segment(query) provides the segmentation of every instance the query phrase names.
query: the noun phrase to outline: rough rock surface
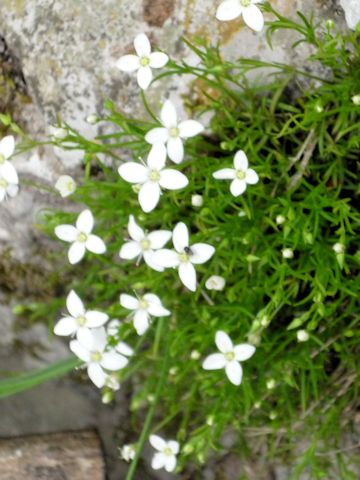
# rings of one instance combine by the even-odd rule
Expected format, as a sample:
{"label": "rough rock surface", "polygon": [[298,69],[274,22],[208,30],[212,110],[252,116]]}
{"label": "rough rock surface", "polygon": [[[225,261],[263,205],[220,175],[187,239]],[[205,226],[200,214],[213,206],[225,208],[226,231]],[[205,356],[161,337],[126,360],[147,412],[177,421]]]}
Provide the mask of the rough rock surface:
{"label": "rough rock surface", "polygon": [[359,0],[340,0],[340,4],[343,9],[344,9],[346,21],[349,28],[354,29],[355,29],[356,25],[360,22],[360,4]]}

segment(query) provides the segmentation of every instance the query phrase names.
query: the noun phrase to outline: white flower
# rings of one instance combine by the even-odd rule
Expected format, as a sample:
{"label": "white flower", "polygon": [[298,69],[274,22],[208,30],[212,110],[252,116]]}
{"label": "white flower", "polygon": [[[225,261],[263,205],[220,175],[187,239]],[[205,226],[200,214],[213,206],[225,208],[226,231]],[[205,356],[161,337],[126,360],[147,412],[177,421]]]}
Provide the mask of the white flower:
{"label": "white flower", "polygon": [[196,195],[192,195],[191,200],[192,206],[197,207],[201,207],[203,204],[203,197],[201,195],[195,194]]}
{"label": "white flower", "polygon": [[205,287],[209,290],[215,290],[220,291],[224,289],[226,283],[224,278],[220,276],[216,275],[212,275],[214,276],[209,277],[205,284]]}
{"label": "white flower", "polygon": [[125,308],[134,311],[134,326],[138,334],[139,335],[143,335],[148,328],[152,316],[159,317],[168,316],[172,313],[164,308],[158,296],[148,293],[139,298],[126,294],[120,294],[120,304]]}
{"label": "white flower", "polygon": [[216,13],[216,18],[221,21],[225,21],[232,20],[242,15],[245,23],[252,29],[258,32],[262,30],[264,25],[264,20],[263,15],[261,11],[255,4],[262,3],[263,0],[224,0],[219,6]]}
{"label": "white flower", "polygon": [[309,340],[309,333],[305,330],[298,330],[297,333],[297,338],[298,342],[305,342]]}
{"label": "white flower", "polygon": [[235,154],[234,161],[234,169],[228,168],[221,169],[213,173],[213,177],[216,179],[227,179],[232,180],[230,187],[231,194],[236,197],[244,193],[247,187],[247,184],[256,184],[259,180],[257,173],[252,169],[248,168],[248,160],[245,153],[241,150]]}
{"label": "white flower", "polygon": [[124,461],[128,462],[132,461],[135,457],[136,451],[134,445],[130,444],[129,445],[125,445],[120,449],[120,453],[121,457]]}
{"label": "white flower", "polygon": [[165,53],[161,52],[151,52],[151,45],[148,38],[145,34],[138,34],[134,41],[134,45],[137,55],[127,55],[123,56],[116,62],[116,66],[122,71],[129,72],[133,72],[137,71],[137,81],[140,88],[144,90],[148,88],[152,80],[152,68],[158,69],[165,66],[169,59]]}
{"label": "white flower", "polygon": [[88,337],[85,345],[78,340],[72,340],[70,343],[70,350],[87,365],[87,371],[90,378],[99,389],[106,385],[107,374],[105,370],[116,371],[125,367],[128,363],[128,359],[122,355],[118,353],[112,348],[106,351],[107,341],[107,337],[105,328],[101,327],[90,331],[91,335]]}
{"label": "white flower", "polygon": [[71,290],[66,301],[67,309],[70,314],[59,320],[54,329],[54,334],[61,336],[73,336],[76,334],[77,338],[84,344],[90,339],[90,344],[92,340],[89,333],[91,328],[97,328],[104,325],[109,318],[107,314],[98,311],[86,310],[83,303],[74,290]]}
{"label": "white flower", "polygon": [[[0,185],[0,201],[5,197],[5,193],[11,196],[15,196],[17,192],[17,186],[19,181],[17,173],[15,167],[7,160],[13,155],[15,148],[15,141],[13,136],[5,136],[0,142],[0,177],[2,181]],[[1,195],[4,197],[1,200]]]}
{"label": "white flower", "polygon": [[165,268],[178,268],[179,276],[181,281],[189,290],[194,291],[196,290],[196,271],[193,264],[202,264],[209,260],[215,252],[215,248],[213,246],[203,243],[197,243],[189,247],[189,233],[185,224],[181,222],[175,226],[173,233],[172,239],[175,250],[161,249],[154,253],[153,259],[157,265],[158,264]]}
{"label": "white flower", "polygon": [[55,227],[55,233],[57,237],[66,242],[72,243],[68,253],[68,257],[70,264],[75,264],[81,261],[84,256],[86,249],[93,253],[102,254],[106,251],[106,247],[102,239],[95,235],[91,234],[94,224],[94,219],[90,210],[85,210],[80,213],[76,222],[76,226],[66,224]]}
{"label": "white flower", "polygon": [[229,336],[224,331],[217,331],[215,338],[215,342],[218,348],[221,353],[210,354],[204,361],[202,367],[207,370],[225,369],[226,374],[231,383],[237,386],[241,384],[243,372],[240,362],[249,359],[255,352],[255,346],[248,344],[240,344],[234,346]]}
{"label": "white flower", "polygon": [[282,254],[283,258],[288,259],[290,259],[294,257],[294,253],[292,249],[288,248],[286,248],[282,250]]}
{"label": "white flower", "polygon": [[172,233],[166,230],[159,230],[146,234],[144,231],[136,222],[132,214],[130,215],[128,225],[128,232],[131,239],[122,246],[119,253],[119,257],[126,260],[143,257],[146,264],[157,271],[162,271],[165,269],[153,261],[154,251],[161,248],[170,240]]}
{"label": "white flower", "polygon": [[146,134],[145,139],[148,143],[152,144],[161,143],[166,144],[167,148],[167,153],[170,159],[177,164],[181,163],[184,157],[184,153],[183,140],[197,135],[205,129],[202,124],[194,120],[189,120],[178,122],[176,109],[170,100],[166,100],[163,105],[160,116],[162,127],[152,129]]}
{"label": "white flower", "polygon": [[[121,387],[119,380],[117,375],[113,373],[109,373],[111,374],[106,374],[105,382],[105,386],[109,388],[110,390],[114,391],[118,391]],[[106,401],[103,403],[111,403]],[[109,398],[112,400],[112,397]]]}
{"label": "white flower", "polygon": [[344,244],[340,243],[335,243],[332,247],[335,253],[340,254],[341,254],[345,252],[345,248]]}
{"label": "white flower", "polygon": [[139,191],[138,198],[140,205],[144,212],[148,213],[155,208],[159,201],[161,193],[161,188],[172,190],[182,189],[188,185],[188,180],[186,176],[180,172],[173,169],[164,168],[166,160],[166,147],[162,144],[157,144],[153,145],[147,159],[146,166],[135,162],[127,162],[121,165],[118,170],[120,176],[125,180],[130,183],[141,185]]}
{"label": "white flower", "polygon": [[66,197],[70,195],[75,192],[76,188],[76,183],[72,177],[68,175],[63,175],[58,178],[58,179],[55,185],[55,189],[59,191],[61,197]]}
{"label": "white flower", "polygon": [[114,336],[114,337],[118,335],[120,324],[121,324],[119,320],[118,319],[114,319],[110,321],[107,326],[107,335],[110,336]]}
{"label": "white flower", "polygon": [[152,461],[152,469],[157,470],[163,468],[168,472],[173,472],[176,467],[176,456],[179,452],[180,447],[178,442],[173,440],[166,441],[160,437],[156,435],[150,435],[149,440],[150,443],[156,451],[158,452],[154,454]]}

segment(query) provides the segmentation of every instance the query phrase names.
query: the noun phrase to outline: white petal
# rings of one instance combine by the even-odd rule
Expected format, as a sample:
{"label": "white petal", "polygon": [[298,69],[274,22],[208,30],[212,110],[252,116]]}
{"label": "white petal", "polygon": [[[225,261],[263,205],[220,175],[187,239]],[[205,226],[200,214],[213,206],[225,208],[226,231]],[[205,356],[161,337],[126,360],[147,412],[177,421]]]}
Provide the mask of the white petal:
{"label": "white petal", "polygon": [[212,246],[204,243],[198,243],[191,246],[192,255],[190,257],[190,262],[196,264],[200,264],[204,263],[210,259],[214,253],[216,249]]}
{"label": "white petal", "polygon": [[60,225],[55,228],[55,235],[62,240],[68,242],[73,242],[75,241],[77,237],[79,232],[78,231],[74,226],[63,224],[65,225]]}
{"label": "white petal", "polygon": [[144,233],[143,229],[137,224],[133,215],[130,215],[129,218],[128,227],[128,231],[131,238],[136,241],[139,242],[144,239],[145,234]]}
{"label": "white petal", "polygon": [[181,163],[184,157],[184,150],[183,143],[180,137],[176,137],[178,138],[169,138],[169,139],[167,143],[167,150],[169,158],[175,163],[177,164]]}
{"label": "white petal", "polygon": [[229,168],[225,168],[214,172],[212,176],[216,179],[234,179],[236,175],[236,173],[234,169]]}
{"label": "white petal", "polygon": [[226,364],[226,360],[223,354],[219,353],[214,353],[216,354],[212,354],[205,358],[204,363],[203,361],[202,367],[206,370],[215,370],[224,368]]}
{"label": "white petal", "polygon": [[93,228],[94,224],[94,219],[92,214],[90,210],[89,211],[88,209],[81,212],[76,222],[76,226],[79,231],[88,234],[90,234]]}
{"label": "white petal", "polygon": [[248,344],[239,344],[234,347],[235,359],[238,361],[244,361],[252,357],[255,352],[256,348],[252,345]]}
{"label": "white petal", "polygon": [[240,150],[235,154],[234,161],[234,166],[236,170],[246,171],[248,167],[248,160],[246,154],[243,152],[245,151]]}
{"label": "white petal", "polygon": [[226,374],[231,383],[232,383],[237,386],[241,384],[242,378],[242,374],[243,374],[241,365],[236,361],[233,361],[226,364],[225,369]]}
{"label": "white petal", "polygon": [[123,55],[116,63],[116,67],[122,71],[131,73],[139,69],[140,65],[140,60],[138,56],[134,55]]}
{"label": "white petal", "polygon": [[195,291],[196,289],[196,272],[194,266],[189,262],[187,263],[181,263],[178,270],[179,272],[179,276],[183,284],[191,291]]}
{"label": "white petal", "polygon": [[152,53],[151,53],[149,58],[150,60],[150,67],[153,68],[161,68],[165,66],[169,59],[168,55],[162,52],[154,52]]}
{"label": "white petal", "polygon": [[76,337],[77,339],[83,347],[90,351],[92,349],[93,343],[94,341],[93,334],[89,328],[85,327],[79,327],[76,333]]}
{"label": "white petal", "polygon": [[158,127],[151,130],[145,135],[145,139],[147,143],[153,144],[158,143],[166,143],[169,138],[169,136],[167,128]]}
{"label": "white petal", "polygon": [[91,330],[91,331],[93,339],[91,350],[94,351],[102,352],[104,351],[107,344],[107,335],[106,331],[104,327],[98,327],[100,328],[95,328]]}
{"label": "white petal", "polygon": [[134,350],[124,342],[120,341],[116,346],[116,351],[123,355],[127,356],[131,356],[134,354]]}
{"label": "white petal", "polygon": [[233,350],[233,344],[228,334],[223,331],[218,331],[216,332],[215,341],[216,345],[220,352],[225,353],[226,353]]}
{"label": "white petal", "polygon": [[66,302],[67,309],[71,316],[76,318],[85,314],[85,310],[84,305],[80,298],[76,293],[74,290],[71,290],[67,297]]}
{"label": "white petal", "polygon": [[114,371],[117,370],[124,368],[128,363],[128,359],[122,355],[118,354],[115,350],[111,350],[113,351],[105,352],[103,355],[101,362],[100,361],[101,366],[108,370]]}
{"label": "white petal", "polygon": [[65,317],[61,319],[60,319],[57,324],[56,324],[54,329],[54,333],[59,336],[67,336],[72,335],[76,332],[78,325],[76,321],[73,317]]}
{"label": "white petal", "polygon": [[1,203],[4,199],[6,194],[6,190],[4,188],[0,187],[0,201]]}
{"label": "white petal", "polygon": [[162,453],[160,452],[154,454],[151,465],[154,470],[157,470],[163,468],[165,465],[166,460],[166,456]]}
{"label": "white petal", "polygon": [[148,328],[149,326],[149,318],[148,313],[144,310],[137,310],[134,316],[133,324],[136,331],[139,336],[143,335]]}
{"label": "white petal", "polygon": [[216,18],[221,21],[227,21],[232,20],[236,18],[240,15],[242,11],[242,7],[239,0],[227,0],[223,2],[219,5],[219,6],[216,13]]}
{"label": "white petal", "polygon": [[68,258],[71,265],[75,264],[81,261],[84,256],[86,250],[85,245],[84,243],[80,242],[74,242],[70,247],[68,253]]}
{"label": "white petal", "polygon": [[105,373],[99,364],[95,363],[91,363],[88,367],[87,371],[88,375],[91,380],[98,388],[102,388],[105,384],[106,380],[106,375]]}
{"label": "white petal", "polygon": [[14,152],[15,146],[15,141],[13,136],[5,136],[0,142],[0,154],[4,156],[5,158],[6,159],[10,157]]}
{"label": "white petal", "polygon": [[143,254],[144,260],[147,265],[151,268],[155,270],[160,272],[164,271],[164,267],[163,267],[155,262],[153,258],[154,257],[154,253],[151,249],[151,251],[145,251]]}
{"label": "white petal", "polygon": [[106,246],[102,239],[99,237],[95,235],[90,234],[87,239],[86,244],[86,249],[93,253],[98,254],[102,254],[106,252]]}
{"label": "white petal", "polygon": [[[149,302],[149,306],[148,309],[147,309],[150,315],[157,317],[169,316],[171,313],[170,311],[165,308],[160,304]],[[147,299],[147,295],[144,295],[144,298]]]}
{"label": "white petal", "polygon": [[19,184],[18,183],[19,181],[16,169],[15,168],[9,161],[6,161],[0,165],[0,172],[2,177],[9,183]]}
{"label": "white petal", "polygon": [[137,35],[134,41],[134,45],[136,52],[139,57],[146,57],[150,56],[151,50],[151,46],[148,38],[144,33]]}
{"label": "white petal", "polygon": [[119,166],[118,171],[119,175],[127,182],[137,184],[141,184],[147,181],[148,175],[148,168],[138,163],[132,162],[127,162]]}
{"label": "white petal", "polygon": [[83,361],[87,363],[90,361],[91,355],[89,351],[82,345],[80,343],[78,340],[71,340],[69,346],[71,351],[79,358]]}
{"label": "white petal", "polygon": [[180,447],[179,443],[177,441],[171,440],[167,442],[167,446],[171,449],[174,454],[175,455],[179,453]]}
{"label": "white petal", "polygon": [[120,297],[120,304],[125,308],[131,310],[135,310],[139,308],[139,302],[137,298],[133,296],[126,294],[121,294]]}
{"label": "white petal", "polygon": [[231,182],[230,189],[232,195],[236,197],[242,194],[246,189],[246,187],[247,185],[245,180],[241,180],[236,178]]}
{"label": "white petal", "polygon": [[147,164],[150,169],[155,170],[161,170],[165,166],[166,158],[167,154],[165,145],[162,143],[155,143],[152,147],[147,158]]}
{"label": "white petal", "polygon": [[180,263],[179,257],[177,253],[173,250],[167,249],[160,249],[153,253],[152,257],[152,261],[156,264],[159,265],[164,268],[168,268],[177,267]]}
{"label": "white petal", "polygon": [[149,86],[151,82],[153,77],[151,69],[148,65],[144,67],[140,67],[137,73],[137,77],[138,85],[139,85],[141,89],[146,90]]}
{"label": "white petal", "polygon": [[186,247],[190,246],[189,245],[189,235],[187,226],[182,222],[179,222],[175,227],[173,231],[173,243],[175,248],[177,252],[182,253]]}
{"label": "white petal", "polygon": [[155,182],[149,181],[141,186],[138,197],[139,202],[141,207],[143,211],[147,213],[151,211],[155,208],[159,201],[160,197],[160,192],[161,192],[159,184]]}
{"label": "white petal", "polygon": [[163,230],[159,230],[149,233],[147,237],[151,244],[151,249],[156,250],[161,248],[169,241],[172,236],[172,232],[171,231]]}
{"label": "white petal", "polygon": [[197,135],[203,131],[204,130],[204,126],[199,122],[194,120],[185,120],[187,121],[180,122],[178,126],[180,132],[180,136],[183,138],[189,138]]}
{"label": "white petal", "polygon": [[245,179],[246,183],[250,184],[254,184],[258,183],[259,179],[258,175],[253,169],[249,169],[246,171],[246,175]]}
{"label": "white petal", "polygon": [[176,466],[176,457],[174,456],[166,456],[165,461],[165,470],[168,472],[172,472],[175,470]]}
{"label": "white petal", "polygon": [[178,126],[177,125],[177,113],[175,108],[173,104],[170,100],[166,100],[163,105],[160,116],[161,120],[161,122],[166,128],[170,128]]}
{"label": "white petal", "polygon": [[85,315],[86,319],[86,326],[90,328],[97,328],[103,325],[108,321],[109,317],[108,315],[102,312],[96,311],[87,311]]}
{"label": "white petal", "polygon": [[187,177],[182,173],[176,170],[172,169],[163,169],[160,174],[161,176],[159,182],[160,186],[166,189],[171,190],[176,190],[181,189],[187,186],[189,182]]}
{"label": "white petal", "polygon": [[149,441],[153,448],[161,452],[162,451],[167,447],[167,443],[159,436],[154,434],[149,436]]}
{"label": "white petal", "polygon": [[122,246],[119,253],[120,258],[128,260],[133,259],[140,255],[142,252],[141,248],[138,242],[134,241],[129,241],[122,245]]}
{"label": "white petal", "polygon": [[7,194],[11,197],[15,197],[17,194],[19,190],[19,186],[16,184],[9,184],[7,188]]}
{"label": "white petal", "polygon": [[250,6],[244,8],[242,13],[243,15],[244,22],[252,29],[257,32],[261,31],[263,29],[264,23],[264,18],[262,13],[259,8],[255,5],[248,5]]}

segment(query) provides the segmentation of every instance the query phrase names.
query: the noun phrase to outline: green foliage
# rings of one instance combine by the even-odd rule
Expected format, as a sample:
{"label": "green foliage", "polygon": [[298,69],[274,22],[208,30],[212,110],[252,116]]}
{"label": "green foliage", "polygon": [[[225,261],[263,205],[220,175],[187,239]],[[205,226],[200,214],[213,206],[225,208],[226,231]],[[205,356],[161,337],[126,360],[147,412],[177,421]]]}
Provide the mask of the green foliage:
{"label": "green foliage", "polygon": [[[292,478],[297,479],[305,471],[313,478],[356,478],[341,451],[342,434],[350,429],[359,387],[359,271],[360,259],[358,193],[358,169],[360,137],[360,107],[351,102],[353,96],[360,93],[360,49],[358,32],[338,33],[330,23],[324,28],[300,15],[297,23],[284,18],[267,6],[277,17],[268,29],[268,40],[279,29],[293,29],[299,36],[294,48],[302,41],[313,46],[313,52],[303,70],[293,66],[241,58],[234,62],[223,60],[218,48],[199,40],[195,45],[184,40],[202,62],[196,67],[172,60],[165,72],[158,77],[192,74],[195,78],[185,104],[192,114],[212,113],[208,134],[186,141],[187,159],[178,167],[189,177],[190,185],[182,191],[164,193],[157,208],[150,215],[142,213],[133,189],[117,175],[115,167],[105,167],[98,157],[100,153],[112,158],[115,166],[122,160],[146,155],[150,148],[143,137],[157,119],[143,96],[150,117],[145,121],[127,118],[110,100],[106,101],[107,114],[99,121],[112,123],[114,132],[88,141],[67,125],[69,134],[59,145],[84,151],[84,181],[72,198],[91,209],[96,219],[96,231],[108,245],[108,253],[102,257],[89,254],[80,266],[71,269],[74,278],[71,285],[89,305],[104,308],[114,318],[126,319],[128,312],[118,304],[119,293],[154,292],[173,315],[161,322],[157,320],[139,341],[130,322],[123,322],[119,336],[138,348],[129,368],[121,373],[136,385],[131,404],[134,415],[141,419],[145,408],[151,407],[139,444],[143,444],[149,432],[162,431],[182,444],[181,466],[204,463],[211,450],[221,453],[223,433],[234,430],[236,439],[232,449],[245,457],[266,451],[269,459],[288,459],[294,454]],[[118,252],[127,234],[128,214],[134,214],[141,226],[149,230],[170,229],[183,220],[192,231],[192,240],[215,245],[216,253],[210,263],[198,267],[200,286],[194,294],[183,289],[175,271],[155,272],[142,263],[119,261]],[[244,378],[240,388],[230,384],[222,371],[203,371],[200,361],[215,350],[214,337],[216,330],[226,330],[236,344],[246,341],[257,345],[256,353],[244,366]],[[236,150],[243,149],[261,180],[238,198],[231,197],[228,182],[213,180],[212,172],[231,165]],[[75,213],[45,212],[43,228],[51,234],[56,225],[75,221]],[[227,279],[223,292],[204,292],[205,280],[214,273]],[[269,83],[262,84],[249,78],[259,69],[269,71]],[[205,202],[199,210],[191,206],[191,194],[202,194]],[[299,327],[311,335],[307,342],[296,341]],[[294,257],[286,260],[281,253],[286,247],[294,250]],[[333,245],[342,244],[345,250],[335,253]],[[193,360],[191,352],[200,352],[200,360]],[[286,220],[281,225],[275,221],[279,214]],[[139,452],[127,479],[132,478]],[[57,302],[52,314],[56,319]]]}

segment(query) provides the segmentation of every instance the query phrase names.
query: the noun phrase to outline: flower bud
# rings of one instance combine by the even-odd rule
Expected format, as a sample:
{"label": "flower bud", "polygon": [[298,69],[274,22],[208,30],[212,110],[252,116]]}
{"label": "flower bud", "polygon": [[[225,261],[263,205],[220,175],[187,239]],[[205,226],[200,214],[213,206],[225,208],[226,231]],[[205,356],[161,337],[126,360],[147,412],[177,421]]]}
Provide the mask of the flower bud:
{"label": "flower bud", "polygon": [[268,390],[271,390],[275,388],[276,384],[275,380],[272,378],[270,379],[268,379],[266,383],[266,386]]}
{"label": "flower bud", "polygon": [[68,134],[68,132],[66,129],[58,127],[50,126],[49,131],[50,129],[50,133],[54,140],[61,140],[65,138]]}
{"label": "flower bud", "polygon": [[286,220],[285,216],[283,215],[277,215],[275,220],[277,225],[279,225],[283,224]]}
{"label": "flower bud", "polygon": [[123,460],[127,462],[129,462],[133,460],[135,456],[136,452],[134,445],[130,444],[129,445],[125,445],[121,448],[120,449],[120,455]]}
{"label": "flower bud", "polygon": [[208,278],[205,284],[205,287],[209,290],[213,290],[220,291],[224,289],[226,282],[224,278],[220,276],[216,275],[212,275],[212,276]]}
{"label": "flower bud", "polygon": [[344,244],[340,243],[335,243],[332,248],[333,248],[334,252],[338,254],[344,253],[345,249],[345,248]]}
{"label": "flower bud", "polygon": [[198,360],[200,358],[201,354],[197,350],[193,350],[190,355],[190,358],[193,360]]}
{"label": "flower bud", "polygon": [[294,253],[292,249],[288,248],[286,248],[282,250],[282,254],[283,258],[288,259],[290,259],[294,257]]}
{"label": "flower bud", "polygon": [[308,341],[309,337],[309,335],[307,331],[305,330],[301,330],[297,331],[297,338],[298,342],[304,342]]}
{"label": "flower bud", "polygon": [[96,114],[92,114],[90,115],[86,118],[86,122],[90,124],[91,125],[93,125],[97,123],[98,119],[97,115]]}
{"label": "flower bud", "polygon": [[352,98],[352,101],[354,105],[359,106],[360,106],[360,94],[356,94],[358,95],[354,95]]}
{"label": "flower bud", "polygon": [[203,204],[203,197],[201,195],[195,194],[191,196],[191,202],[192,206],[197,207],[201,207]]}

